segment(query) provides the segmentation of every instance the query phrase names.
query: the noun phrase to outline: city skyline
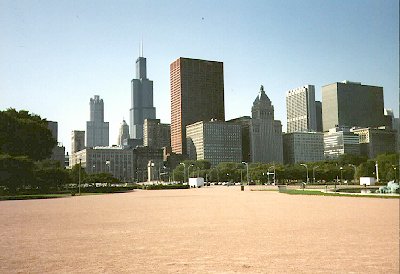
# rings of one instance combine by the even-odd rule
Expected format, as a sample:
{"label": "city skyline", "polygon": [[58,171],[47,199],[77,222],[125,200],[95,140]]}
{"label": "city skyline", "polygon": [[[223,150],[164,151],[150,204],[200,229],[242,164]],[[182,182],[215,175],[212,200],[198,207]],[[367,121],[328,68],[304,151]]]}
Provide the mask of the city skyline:
{"label": "city skyline", "polygon": [[85,124],[89,117],[87,102],[94,94],[99,94],[106,104],[104,116],[110,124],[110,145],[116,143],[120,122],[129,116],[130,81],[134,72],[140,41],[144,41],[144,56],[148,60],[147,69],[154,84],[154,105],[157,109],[157,118],[170,124],[170,97],[169,64],[180,57],[220,61],[224,63],[225,120],[250,115],[254,92],[262,83],[275,107],[275,119],[280,120],[286,132],[285,91],[304,85],[315,85],[316,100],[321,100],[321,87],[336,82],[347,80],[383,87],[385,108],[393,109],[395,116],[399,117],[399,67],[398,1],[327,1],[322,8],[317,1],[304,1],[297,3],[293,1],[254,1],[249,4],[233,1],[229,5],[207,1],[200,3],[189,3],[174,1],[175,5],[163,7],[155,2],[140,1],[130,2],[119,1],[111,7],[106,1],[70,3],[66,1],[50,2],[1,1],[0,6],[0,30],[4,43],[0,45],[0,109],[12,108],[25,109],[51,121],[57,121],[59,126],[59,139],[70,153],[71,130],[85,130]]}

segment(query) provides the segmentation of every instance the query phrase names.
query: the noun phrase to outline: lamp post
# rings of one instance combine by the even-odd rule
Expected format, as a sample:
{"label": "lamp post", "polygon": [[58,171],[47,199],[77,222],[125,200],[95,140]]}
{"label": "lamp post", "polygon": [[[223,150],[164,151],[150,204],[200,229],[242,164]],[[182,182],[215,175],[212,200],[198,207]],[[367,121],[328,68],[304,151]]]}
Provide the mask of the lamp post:
{"label": "lamp post", "polygon": [[300,164],[300,165],[305,167],[307,171],[307,178],[306,182],[308,183],[309,182],[309,178],[308,167],[306,164]]}
{"label": "lamp post", "polygon": [[356,181],[356,166],[352,164],[350,164],[348,165],[354,168],[354,177],[353,175],[354,179],[354,183],[356,183],[357,179]]}
{"label": "lamp post", "polygon": [[376,160],[375,169],[376,167],[376,172],[377,182],[379,182],[379,170],[378,163]]}
{"label": "lamp post", "polygon": [[340,167],[340,176],[341,174],[340,184],[342,184],[343,180],[343,167]]}
{"label": "lamp post", "polygon": [[108,172],[111,173],[110,169],[112,168],[110,167],[111,161],[110,160],[106,160],[105,164],[108,166]]}
{"label": "lamp post", "polygon": [[249,185],[249,168],[248,163],[243,161],[243,162],[241,163],[246,165],[246,169],[247,173],[246,176],[247,174],[247,185]]}
{"label": "lamp post", "polygon": [[186,182],[185,178],[186,174],[186,164],[184,163],[179,163],[184,166],[183,179],[184,184]]}
{"label": "lamp post", "polygon": [[193,167],[194,165],[195,164],[191,164],[190,166],[189,164],[188,171],[188,180],[189,182],[190,174],[190,167]]}
{"label": "lamp post", "polygon": [[[270,166],[267,171],[268,181],[269,183],[269,175],[272,174],[273,174],[273,183],[275,186],[275,166],[273,165],[274,166]],[[273,168],[273,172],[269,172],[269,171],[272,167]]]}
{"label": "lamp post", "polygon": [[[154,169],[155,163],[153,162],[151,162],[150,167],[150,171],[148,175],[148,182],[149,182],[153,181],[155,176],[154,175]],[[152,184],[154,184],[153,182]]]}
{"label": "lamp post", "polygon": [[394,174],[395,172],[394,177],[394,182],[397,182],[397,167],[394,165],[392,165],[392,166],[394,170]]}
{"label": "lamp post", "polygon": [[79,197],[81,194],[81,159],[79,159],[79,180],[78,185],[79,193]]}
{"label": "lamp post", "polygon": [[316,180],[315,179],[315,170],[320,166],[317,166],[313,167],[313,182],[315,185]]}

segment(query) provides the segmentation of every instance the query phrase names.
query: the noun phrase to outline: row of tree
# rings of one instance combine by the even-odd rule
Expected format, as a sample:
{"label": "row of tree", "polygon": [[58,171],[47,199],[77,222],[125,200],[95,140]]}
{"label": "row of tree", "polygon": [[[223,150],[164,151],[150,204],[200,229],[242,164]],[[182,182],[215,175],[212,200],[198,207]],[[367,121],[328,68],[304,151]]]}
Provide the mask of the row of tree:
{"label": "row of tree", "polygon": [[77,166],[70,170],[63,169],[58,162],[48,160],[56,143],[51,132],[48,128],[48,122],[39,116],[24,110],[18,111],[14,109],[9,109],[5,111],[0,111],[0,193],[11,194],[29,192],[37,192],[44,193],[61,191],[72,185],[77,184],[80,176],[82,184],[94,185],[97,183],[105,183],[110,184],[119,182],[119,180],[106,173],[101,174],[87,175],[83,168]]}
{"label": "row of tree", "polygon": [[277,182],[284,183],[290,183],[296,181],[300,181],[307,182],[307,177],[309,183],[333,182],[335,180],[351,182],[350,181],[357,180],[361,177],[376,177],[376,163],[378,166],[378,175],[381,181],[388,181],[398,179],[399,168],[399,154],[381,154],[375,159],[368,159],[362,156],[344,155],[334,161],[328,161],[290,165],[274,164],[250,163],[248,167],[244,164],[240,163],[221,163],[212,169],[210,163],[206,161],[186,161],[182,164],[177,166],[172,172],[172,179],[176,181],[187,181],[187,177],[193,177],[200,176],[212,182],[247,182],[247,169],[249,172],[248,177],[250,182],[255,183],[264,183],[273,182],[274,178]]}

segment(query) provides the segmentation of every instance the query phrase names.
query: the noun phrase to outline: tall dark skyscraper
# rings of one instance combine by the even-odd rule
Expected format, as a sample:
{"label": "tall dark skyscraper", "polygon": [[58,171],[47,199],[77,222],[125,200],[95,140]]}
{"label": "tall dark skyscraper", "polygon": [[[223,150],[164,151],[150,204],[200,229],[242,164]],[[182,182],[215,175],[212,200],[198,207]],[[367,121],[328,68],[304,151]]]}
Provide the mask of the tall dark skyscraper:
{"label": "tall dark skyscraper", "polygon": [[171,108],[171,145],[173,153],[182,154],[186,154],[186,126],[199,121],[210,121],[212,118],[220,121],[225,121],[224,104],[224,87],[223,66],[223,62],[184,58],[180,57],[170,65]]}
{"label": "tall dark skyscraper", "polygon": [[322,87],[322,108],[323,130],[326,131],[337,126],[342,127],[344,126],[349,127],[357,126],[358,127],[377,127],[385,124],[384,110],[383,87],[364,85],[357,82],[344,81],[327,85]]}
{"label": "tall dark skyscraper", "polygon": [[322,115],[322,102],[320,101],[316,101],[315,104],[316,112],[316,116],[317,132],[323,132]]}
{"label": "tall dark skyscraper", "polygon": [[156,110],[153,104],[153,82],[147,78],[146,65],[146,58],[140,56],[136,61],[136,79],[132,79],[131,84],[131,98],[130,121],[130,137],[134,139],[143,139],[143,125],[145,119],[156,119]]}

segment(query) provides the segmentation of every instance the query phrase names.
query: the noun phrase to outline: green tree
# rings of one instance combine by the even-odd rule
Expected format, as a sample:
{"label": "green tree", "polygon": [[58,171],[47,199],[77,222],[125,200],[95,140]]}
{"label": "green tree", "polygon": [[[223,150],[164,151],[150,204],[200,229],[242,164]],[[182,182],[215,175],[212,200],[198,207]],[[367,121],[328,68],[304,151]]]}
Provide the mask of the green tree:
{"label": "green tree", "polygon": [[34,184],[35,187],[43,191],[43,192],[56,191],[63,189],[68,184],[72,182],[71,178],[68,173],[69,172],[62,168],[47,167],[49,168],[40,168],[35,170],[34,173],[35,177]]}
{"label": "green tree", "polygon": [[[85,178],[86,178],[87,174],[84,168],[82,166],[81,168],[79,164],[77,164],[73,166],[69,172],[72,183],[78,184],[79,180],[79,176],[82,176],[81,177],[81,184]],[[79,174],[80,172],[80,175]]]}
{"label": "green tree", "polygon": [[0,186],[6,187],[7,191],[13,194],[17,192],[17,190],[25,187],[26,186],[31,185],[34,179],[33,173],[33,169],[34,165],[31,159],[25,156],[19,156],[15,157],[8,155],[0,154]]}
{"label": "green tree", "polygon": [[368,160],[367,162],[360,164],[358,168],[357,167],[356,177],[375,177],[375,162],[372,160]]}
{"label": "green tree", "polygon": [[0,111],[0,154],[7,154],[13,156],[27,156],[33,160],[42,160],[50,157],[53,149],[56,144],[56,140],[52,136],[51,131],[48,129],[46,120],[40,118],[40,116],[31,114],[28,111],[22,110],[18,112],[14,109],[9,109],[5,111]]}
{"label": "green tree", "polygon": [[105,183],[109,186],[112,184],[118,183],[122,182],[120,180],[112,176],[112,174],[108,173],[99,173],[97,174],[92,174],[85,176],[85,177],[82,181],[82,183],[87,184],[94,186],[96,186],[96,183]]}
{"label": "green tree", "polygon": [[351,164],[358,166],[362,163],[367,162],[367,160],[368,160],[366,156],[349,154],[342,154],[344,155],[340,155],[337,161],[340,167],[341,166],[345,166]]}

